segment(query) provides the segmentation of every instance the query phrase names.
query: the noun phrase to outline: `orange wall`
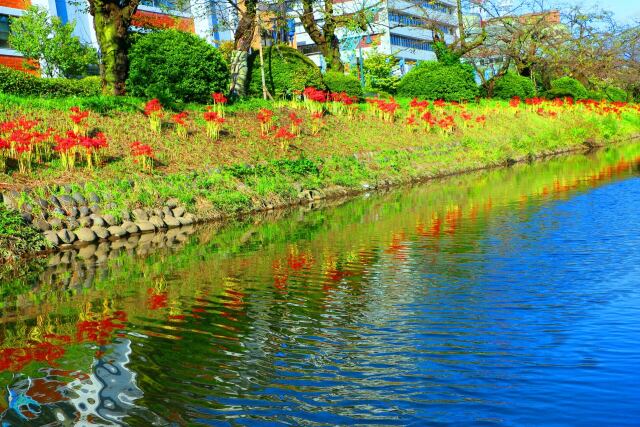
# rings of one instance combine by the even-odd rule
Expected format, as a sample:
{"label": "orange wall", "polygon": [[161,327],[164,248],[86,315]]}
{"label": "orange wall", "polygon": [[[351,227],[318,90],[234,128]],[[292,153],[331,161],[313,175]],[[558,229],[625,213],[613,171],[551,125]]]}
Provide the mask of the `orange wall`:
{"label": "orange wall", "polygon": [[[190,18],[176,17],[165,14],[139,10],[133,15],[132,25],[143,28],[159,28],[164,29],[173,28],[187,32],[195,33],[194,19]],[[1,2],[6,0],[0,0]]]}
{"label": "orange wall", "polygon": [[30,5],[30,1],[28,0],[0,0],[0,6],[18,9],[25,9]]}
{"label": "orange wall", "polygon": [[24,59],[21,57],[16,56],[0,55],[0,65],[1,65],[18,70],[28,72],[32,74],[38,74],[37,70],[31,70],[25,69],[23,65]]}

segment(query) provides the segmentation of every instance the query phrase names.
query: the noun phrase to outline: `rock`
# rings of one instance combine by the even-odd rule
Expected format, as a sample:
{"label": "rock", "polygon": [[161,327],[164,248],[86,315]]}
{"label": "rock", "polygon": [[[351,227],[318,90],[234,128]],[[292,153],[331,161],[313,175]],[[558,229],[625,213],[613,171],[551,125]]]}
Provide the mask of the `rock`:
{"label": "rock", "polygon": [[193,222],[194,221],[187,217],[180,217],[176,218],[180,223],[182,225],[191,225]]}
{"label": "rock", "polygon": [[149,218],[149,222],[150,222],[157,228],[162,229],[160,228],[165,228],[166,226],[165,222],[160,217],[156,216],[153,216]]}
{"label": "rock", "polygon": [[30,223],[29,224],[33,222],[33,216],[32,214],[27,212],[24,212],[20,214],[22,218],[26,223]]}
{"label": "rock", "polygon": [[162,212],[163,214],[162,218],[165,218],[167,216],[173,216],[172,210],[166,206],[162,208]]}
{"label": "rock", "polygon": [[28,213],[32,213],[33,209],[32,205],[28,203],[23,203],[21,207],[21,211],[24,212]]}
{"label": "rock", "polygon": [[75,200],[70,196],[66,195],[62,195],[57,199],[59,200],[61,205],[66,208],[69,208],[77,206],[77,204]]}
{"label": "rock", "polygon": [[94,225],[90,229],[96,234],[97,238],[102,239],[106,239],[110,237],[110,234],[106,227]]}
{"label": "rock", "polygon": [[67,194],[71,194],[73,190],[71,186],[68,184],[66,184],[62,187]]}
{"label": "rock", "polygon": [[66,221],[67,228],[71,230],[73,230],[79,228],[80,225],[79,224],[74,218],[70,217],[68,217]]}
{"label": "rock", "polygon": [[111,235],[111,236],[122,237],[126,235],[128,235],[127,234],[126,230],[122,227],[117,225],[113,225],[108,228],[108,230]]}
{"label": "rock", "polygon": [[89,207],[89,210],[94,214],[100,214],[101,212],[101,208],[97,205],[93,205]]}
{"label": "rock", "polygon": [[107,225],[112,226],[116,225],[117,222],[114,216],[109,214],[104,214],[106,215],[102,215],[103,220],[105,221]]}
{"label": "rock", "polygon": [[56,207],[53,212],[54,214],[62,216],[66,216],[66,211],[61,208]]}
{"label": "rock", "polygon": [[36,202],[43,210],[48,210],[48,209],[50,205],[48,201],[42,198],[38,198],[37,197]]}
{"label": "rock", "polygon": [[94,226],[101,226],[103,227],[107,225],[106,221],[99,215],[95,214],[92,214],[88,217],[91,219]]}
{"label": "rock", "polygon": [[58,208],[62,208],[62,206],[60,202],[56,196],[54,195],[53,194],[50,198],[50,201],[52,205]]}
{"label": "rock", "polygon": [[125,229],[129,234],[134,234],[139,232],[140,231],[137,225],[132,222],[128,221],[124,221],[121,225],[121,227]]}
{"label": "rock", "polygon": [[181,217],[184,216],[185,212],[185,209],[181,207],[178,207],[172,210],[173,216],[177,217]]}
{"label": "rock", "polygon": [[74,192],[71,197],[76,201],[77,205],[85,205],[87,202],[84,196],[81,194],[77,192]]}
{"label": "rock", "polygon": [[91,213],[88,207],[86,206],[81,206],[78,210],[79,212],[79,216],[82,217],[88,217]]}
{"label": "rock", "polygon": [[79,212],[78,208],[74,207],[72,207],[67,211],[68,213],[68,215],[74,218],[78,218],[79,216]]}
{"label": "rock", "polygon": [[127,210],[123,210],[121,214],[122,216],[123,221],[131,221],[131,213]]}
{"label": "rock", "polygon": [[151,222],[147,221],[136,221],[135,225],[139,228],[140,232],[144,233],[151,232],[155,231],[156,228]]}
{"label": "rock", "polygon": [[54,231],[49,230],[44,232],[44,237],[55,247],[59,245],[60,244],[60,240],[56,232]]}
{"label": "rock", "polygon": [[132,213],[132,216],[135,221],[148,221],[149,218],[147,214],[144,210],[140,209],[134,209]]}
{"label": "rock", "polygon": [[93,224],[93,222],[91,218],[87,217],[81,217],[78,221],[79,226],[82,227],[88,227],[90,228]]}
{"label": "rock", "polygon": [[97,247],[96,245],[86,245],[79,249],[78,253],[78,257],[86,260],[90,258],[95,254]]}
{"label": "rock", "polygon": [[166,225],[170,228],[172,228],[179,227],[181,224],[178,219],[172,216],[166,216],[163,220]]}
{"label": "rock", "polygon": [[94,204],[99,204],[101,201],[100,197],[95,193],[93,192],[89,194],[89,201]]}
{"label": "rock", "polygon": [[61,243],[65,244],[69,244],[73,243],[76,239],[76,238],[75,234],[68,230],[64,229],[62,230],[61,230],[56,233]]}
{"label": "rock", "polygon": [[165,206],[169,208],[170,209],[175,209],[178,205],[179,202],[177,198],[170,198],[165,202]]}
{"label": "rock", "polygon": [[52,229],[52,227],[48,222],[41,218],[37,218],[33,223],[35,227],[44,232],[44,231],[48,231]]}
{"label": "rock", "polygon": [[61,219],[55,217],[48,219],[48,222],[52,229],[57,230],[61,229],[62,227],[62,223]]}
{"label": "rock", "polygon": [[90,229],[85,227],[77,229],[74,233],[79,241],[84,242],[94,242],[97,238],[96,233]]}
{"label": "rock", "polygon": [[164,216],[164,215],[163,211],[159,208],[154,208],[153,211],[153,216],[157,216],[162,219]]}

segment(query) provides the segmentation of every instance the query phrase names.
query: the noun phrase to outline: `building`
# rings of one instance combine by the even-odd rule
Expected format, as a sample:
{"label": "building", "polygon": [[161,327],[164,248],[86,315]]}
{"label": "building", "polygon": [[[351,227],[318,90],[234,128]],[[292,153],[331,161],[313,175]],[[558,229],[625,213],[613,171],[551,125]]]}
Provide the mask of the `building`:
{"label": "building", "polygon": [[[419,61],[435,60],[431,26],[436,25],[443,31],[447,44],[454,40],[457,30],[457,13],[455,0],[391,0],[384,2],[365,0],[334,0],[334,12],[338,15],[350,15],[364,9],[374,17],[367,31],[338,29],[342,61],[349,66],[355,66],[369,53],[375,49],[379,53],[396,56],[400,61],[400,73],[404,73]],[[309,57],[318,65],[324,67],[324,62],[319,50],[300,22],[295,20],[295,35],[292,41],[293,46]]]}
{"label": "building", "polygon": [[[447,42],[453,41],[457,29],[456,0],[390,0],[383,2],[376,0],[333,0],[336,15],[349,15],[365,9],[372,18],[367,31],[349,30],[344,27],[338,29],[342,59],[348,66],[354,66],[374,48],[380,53],[397,56],[400,60],[400,73],[406,72],[416,61],[435,60],[432,36],[430,27],[435,24],[442,30]],[[233,40],[233,24],[238,21],[233,9],[225,6],[224,0],[213,0],[212,6],[204,7],[201,0],[192,0],[191,7],[181,10],[172,6],[171,0],[143,0],[134,16],[133,26],[142,30],[146,28],[176,28],[198,34],[213,44]],[[75,35],[84,42],[98,47],[92,19],[86,8],[71,0],[28,0],[0,0],[0,64],[23,70],[24,62],[19,53],[11,49],[7,42],[11,18],[22,15],[29,4],[38,5],[49,11],[50,15],[57,16],[64,22],[76,21]],[[290,19],[297,11],[295,5],[284,11],[277,11],[279,15],[285,14],[289,18],[288,27],[281,36],[274,32],[274,38],[280,41],[285,40],[309,57],[320,67],[324,67],[324,62],[317,47],[305,31],[299,19]],[[317,19],[322,20],[319,12]]]}

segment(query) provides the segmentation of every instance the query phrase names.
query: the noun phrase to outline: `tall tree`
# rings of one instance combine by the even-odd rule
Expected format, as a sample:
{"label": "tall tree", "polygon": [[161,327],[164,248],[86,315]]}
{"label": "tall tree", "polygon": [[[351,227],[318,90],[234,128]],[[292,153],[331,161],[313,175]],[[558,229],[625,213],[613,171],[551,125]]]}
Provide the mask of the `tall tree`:
{"label": "tall tree", "polygon": [[90,13],[93,17],[94,26],[101,54],[100,70],[104,94],[122,95],[126,93],[125,84],[129,66],[128,56],[129,38],[129,29],[134,14],[139,6],[140,0],[88,0]]}

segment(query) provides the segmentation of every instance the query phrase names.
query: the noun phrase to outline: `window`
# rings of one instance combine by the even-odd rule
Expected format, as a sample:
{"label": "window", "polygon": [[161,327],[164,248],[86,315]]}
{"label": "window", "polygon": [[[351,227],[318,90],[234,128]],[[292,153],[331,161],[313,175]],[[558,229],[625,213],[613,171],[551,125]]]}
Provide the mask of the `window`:
{"label": "window", "polygon": [[188,1],[178,0],[141,0],[140,4],[152,7],[166,11],[175,11],[186,12],[189,10],[190,4]]}
{"label": "window", "polygon": [[411,49],[429,51],[433,51],[433,47],[431,42],[417,39],[391,34],[391,44],[397,46]]}
{"label": "window", "polygon": [[9,24],[10,18],[6,15],[0,15],[0,48],[9,48],[8,42],[9,32]]}
{"label": "window", "polygon": [[[429,21],[426,19],[415,16],[403,14],[395,12],[389,12],[389,18],[390,22],[396,23],[402,26],[424,27],[428,27]],[[454,34],[454,28],[446,25],[438,25],[438,28],[446,34]]]}

